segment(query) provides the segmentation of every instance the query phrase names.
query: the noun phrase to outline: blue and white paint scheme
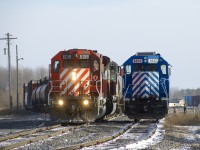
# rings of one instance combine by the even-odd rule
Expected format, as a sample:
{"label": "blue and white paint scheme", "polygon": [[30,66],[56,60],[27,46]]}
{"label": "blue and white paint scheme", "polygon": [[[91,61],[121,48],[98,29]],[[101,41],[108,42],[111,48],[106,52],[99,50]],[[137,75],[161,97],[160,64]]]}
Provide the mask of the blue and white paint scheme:
{"label": "blue and white paint scheme", "polygon": [[127,60],[126,60],[122,66],[123,70],[123,97],[125,104],[125,114],[126,114],[132,118],[136,118],[130,115],[134,116],[138,113],[148,113],[152,112],[154,116],[158,111],[162,106],[164,110],[165,108],[165,114],[168,108],[169,92],[169,77],[171,73],[171,69],[169,63],[161,57],[161,55],[154,52],[140,52],[132,56]]}
{"label": "blue and white paint scheme", "polygon": [[159,73],[157,72],[133,72],[132,75],[132,97],[135,97],[140,96],[142,98],[149,98],[151,94],[152,95],[156,95],[154,96],[159,97]]}

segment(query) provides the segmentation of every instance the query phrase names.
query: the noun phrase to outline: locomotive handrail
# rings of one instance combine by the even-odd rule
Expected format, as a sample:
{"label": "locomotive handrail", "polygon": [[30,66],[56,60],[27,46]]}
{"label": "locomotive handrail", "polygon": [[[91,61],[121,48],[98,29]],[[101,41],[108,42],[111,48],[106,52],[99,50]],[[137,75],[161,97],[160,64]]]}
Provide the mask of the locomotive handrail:
{"label": "locomotive handrail", "polygon": [[161,78],[160,81],[164,91],[166,95],[167,98],[168,96],[167,89],[165,88],[167,88],[165,83],[167,79],[168,80],[170,79]]}
{"label": "locomotive handrail", "polygon": [[[68,83],[64,80],[53,80],[55,81],[51,81],[51,89],[49,93],[49,97],[50,97],[50,93],[55,92],[59,92],[66,91],[69,89],[67,88],[66,88],[62,90],[57,90],[53,88],[61,88],[59,87],[65,84],[66,84]],[[78,83],[81,84],[83,82],[89,82],[87,81],[91,82],[89,83],[90,85],[92,81],[96,82],[95,83],[95,86],[96,90],[98,93],[99,95],[100,93],[100,92],[98,88],[98,82],[102,81],[100,80],[94,81],[94,80],[79,80]]]}
{"label": "locomotive handrail", "polygon": [[96,82],[96,89],[99,95],[99,91],[97,85],[98,87],[97,83],[101,81],[99,80],[97,81]]}
{"label": "locomotive handrail", "polygon": [[48,94],[48,105],[50,105],[50,93],[51,93],[53,88],[52,83],[52,81],[49,81],[51,85],[50,87],[51,87]]}
{"label": "locomotive handrail", "polygon": [[129,84],[124,95],[124,99],[126,96],[126,95],[128,92],[129,86],[132,84]]}

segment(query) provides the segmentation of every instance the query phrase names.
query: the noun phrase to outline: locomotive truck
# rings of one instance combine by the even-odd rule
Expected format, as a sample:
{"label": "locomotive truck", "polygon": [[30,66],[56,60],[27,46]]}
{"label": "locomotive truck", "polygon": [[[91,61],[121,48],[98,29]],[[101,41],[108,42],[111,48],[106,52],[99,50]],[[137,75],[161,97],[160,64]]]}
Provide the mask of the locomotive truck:
{"label": "locomotive truck", "polygon": [[96,50],[78,49],[71,49],[69,50],[64,50],[59,52],[51,59],[51,63],[49,69],[49,76],[39,80],[32,80],[25,84],[24,85],[24,103],[25,109],[27,109],[39,112],[48,112],[51,118],[55,120],[59,119],[72,121],[91,121],[100,120],[106,116],[114,114],[119,112],[123,104],[121,104],[122,94],[122,78],[119,74],[119,68],[116,62],[113,61],[108,57],[98,53]]}
{"label": "locomotive truck", "polygon": [[125,61],[122,66],[124,74],[123,77],[123,97],[125,109],[125,115],[132,119],[136,121],[139,119],[160,119],[164,117],[168,113],[169,93],[169,77],[171,73],[171,69],[169,64],[166,60],[162,58],[160,54],[156,54],[155,52],[138,52]]}

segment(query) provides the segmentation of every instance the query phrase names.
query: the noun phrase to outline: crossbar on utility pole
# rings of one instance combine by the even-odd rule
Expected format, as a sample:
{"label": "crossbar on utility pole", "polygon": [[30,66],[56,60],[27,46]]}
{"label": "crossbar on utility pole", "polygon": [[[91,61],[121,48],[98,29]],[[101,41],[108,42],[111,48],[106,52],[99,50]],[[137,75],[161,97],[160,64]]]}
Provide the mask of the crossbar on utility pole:
{"label": "crossbar on utility pole", "polygon": [[8,36],[4,38],[0,38],[0,40],[7,40],[8,50],[8,69],[9,69],[8,73],[9,81],[9,95],[10,105],[10,109],[12,109],[13,103],[12,102],[11,87],[11,62],[10,47],[10,40],[14,39],[18,39],[16,38],[12,38],[9,36],[13,36],[8,33],[5,35]]}

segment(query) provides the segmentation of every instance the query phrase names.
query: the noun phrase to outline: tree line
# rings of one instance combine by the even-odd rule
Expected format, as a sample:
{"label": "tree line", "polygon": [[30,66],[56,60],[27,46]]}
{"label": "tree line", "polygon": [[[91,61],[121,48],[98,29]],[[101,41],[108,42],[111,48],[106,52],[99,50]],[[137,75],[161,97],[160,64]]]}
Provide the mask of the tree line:
{"label": "tree line", "polygon": [[[18,82],[19,88],[18,87],[19,95],[19,104],[22,108],[23,106],[23,84],[26,83],[31,80],[38,80],[45,77],[49,75],[48,69],[43,67],[39,67],[34,69],[32,68],[24,67],[20,67],[18,71],[18,78],[19,78]],[[9,101],[8,82],[9,78],[8,77],[8,69],[0,66],[0,109],[5,108],[9,108]],[[170,100],[175,99],[181,99],[188,95],[190,96],[193,95],[200,95],[200,88],[194,89],[180,89],[175,87],[171,87],[170,90]],[[17,74],[16,69],[17,68],[13,67],[11,69],[11,91],[12,95],[13,107],[16,107],[17,87]]]}
{"label": "tree line", "polygon": [[195,89],[191,89],[187,88],[188,89],[182,89],[174,87],[170,88],[170,99],[182,99],[186,96],[193,96],[200,95],[200,88]]}

